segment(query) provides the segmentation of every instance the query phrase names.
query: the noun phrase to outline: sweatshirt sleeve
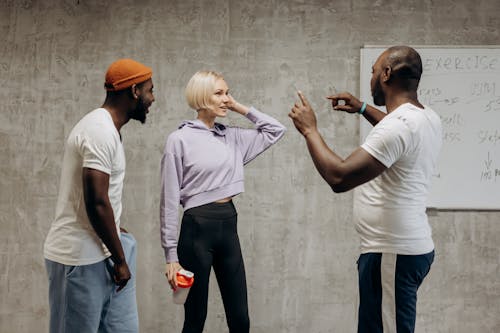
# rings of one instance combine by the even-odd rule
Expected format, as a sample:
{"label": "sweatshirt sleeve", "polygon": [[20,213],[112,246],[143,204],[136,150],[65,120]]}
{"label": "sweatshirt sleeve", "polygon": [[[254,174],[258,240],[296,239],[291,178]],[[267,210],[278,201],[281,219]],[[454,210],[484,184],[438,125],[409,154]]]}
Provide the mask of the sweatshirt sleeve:
{"label": "sweatshirt sleeve", "polygon": [[274,144],[283,136],[287,128],[275,119],[251,107],[246,117],[255,124],[255,129],[250,129],[236,128],[236,143],[243,156],[243,163],[247,164],[261,153]]}
{"label": "sweatshirt sleeve", "polygon": [[173,141],[170,137],[167,141],[161,163],[161,183],[160,216],[160,222],[161,244],[164,250],[167,263],[178,261],[177,250],[177,243],[179,214],[180,194],[180,189],[182,182],[182,160],[173,150]]}

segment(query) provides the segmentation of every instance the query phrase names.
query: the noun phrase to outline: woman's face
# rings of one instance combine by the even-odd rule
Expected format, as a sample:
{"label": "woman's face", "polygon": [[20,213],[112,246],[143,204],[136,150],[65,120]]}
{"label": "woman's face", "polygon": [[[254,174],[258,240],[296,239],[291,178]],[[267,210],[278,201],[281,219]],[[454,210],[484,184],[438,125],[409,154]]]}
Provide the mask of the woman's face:
{"label": "woman's face", "polygon": [[226,117],[230,102],[232,99],[229,94],[229,89],[224,79],[216,79],[215,86],[215,91],[211,97],[212,107],[212,111],[216,117]]}

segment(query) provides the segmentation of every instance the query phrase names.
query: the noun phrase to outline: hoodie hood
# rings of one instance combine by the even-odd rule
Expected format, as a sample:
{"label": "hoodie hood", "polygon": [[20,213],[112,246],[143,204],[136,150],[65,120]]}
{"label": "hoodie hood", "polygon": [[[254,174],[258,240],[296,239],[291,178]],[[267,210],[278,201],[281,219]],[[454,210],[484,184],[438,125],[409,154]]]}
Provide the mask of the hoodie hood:
{"label": "hoodie hood", "polygon": [[194,119],[196,120],[186,120],[181,123],[178,128],[179,129],[183,128],[184,127],[196,129],[201,130],[210,131],[218,135],[223,136],[226,134],[227,129],[225,125],[216,122],[212,128],[208,128],[204,122],[198,119]]}

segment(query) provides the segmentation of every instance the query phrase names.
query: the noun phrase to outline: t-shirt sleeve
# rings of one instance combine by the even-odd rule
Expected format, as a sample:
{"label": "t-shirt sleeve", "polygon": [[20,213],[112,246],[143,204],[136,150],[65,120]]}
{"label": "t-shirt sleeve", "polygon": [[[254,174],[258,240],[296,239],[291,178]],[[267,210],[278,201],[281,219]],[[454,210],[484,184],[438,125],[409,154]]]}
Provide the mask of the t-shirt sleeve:
{"label": "t-shirt sleeve", "polygon": [[113,157],[115,156],[117,145],[112,133],[103,130],[91,129],[80,134],[78,139],[80,152],[83,160],[82,167],[95,169],[111,175]]}
{"label": "t-shirt sleeve", "polygon": [[398,118],[394,118],[390,119],[384,119],[372,129],[365,141],[361,146],[362,148],[388,168],[409,151],[412,142],[410,130],[405,122]]}

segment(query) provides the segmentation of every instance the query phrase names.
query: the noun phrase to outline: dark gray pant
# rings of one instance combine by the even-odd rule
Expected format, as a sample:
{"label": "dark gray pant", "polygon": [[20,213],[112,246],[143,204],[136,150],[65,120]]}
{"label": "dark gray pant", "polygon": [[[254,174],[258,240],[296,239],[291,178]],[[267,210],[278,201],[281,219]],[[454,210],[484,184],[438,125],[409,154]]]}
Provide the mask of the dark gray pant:
{"label": "dark gray pant", "polygon": [[215,273],[224,305],[229,331],[233,333],[244,333],[249,332],[249,322],[245,270],[237,230],[237,213],[232,202],[224,203],[213,203],[189,209],[184,213],[178,245],[179,262],[183,268],[193,272],[195,281],[189,292],[185,305],[185,317],[183,333],[202,333],[207,313],[209,278],[212,266]]}
{"label": "dark gray pant", "polygon": [[360,302],[358,316],[358,333],[409,333],[414,332],[416,315],[417,291],[422,282],[429,271],[434,258],[434,251],[421,255],[405,255],[386,253],[367,253],[360,256],[358,262],[358,267]]}

